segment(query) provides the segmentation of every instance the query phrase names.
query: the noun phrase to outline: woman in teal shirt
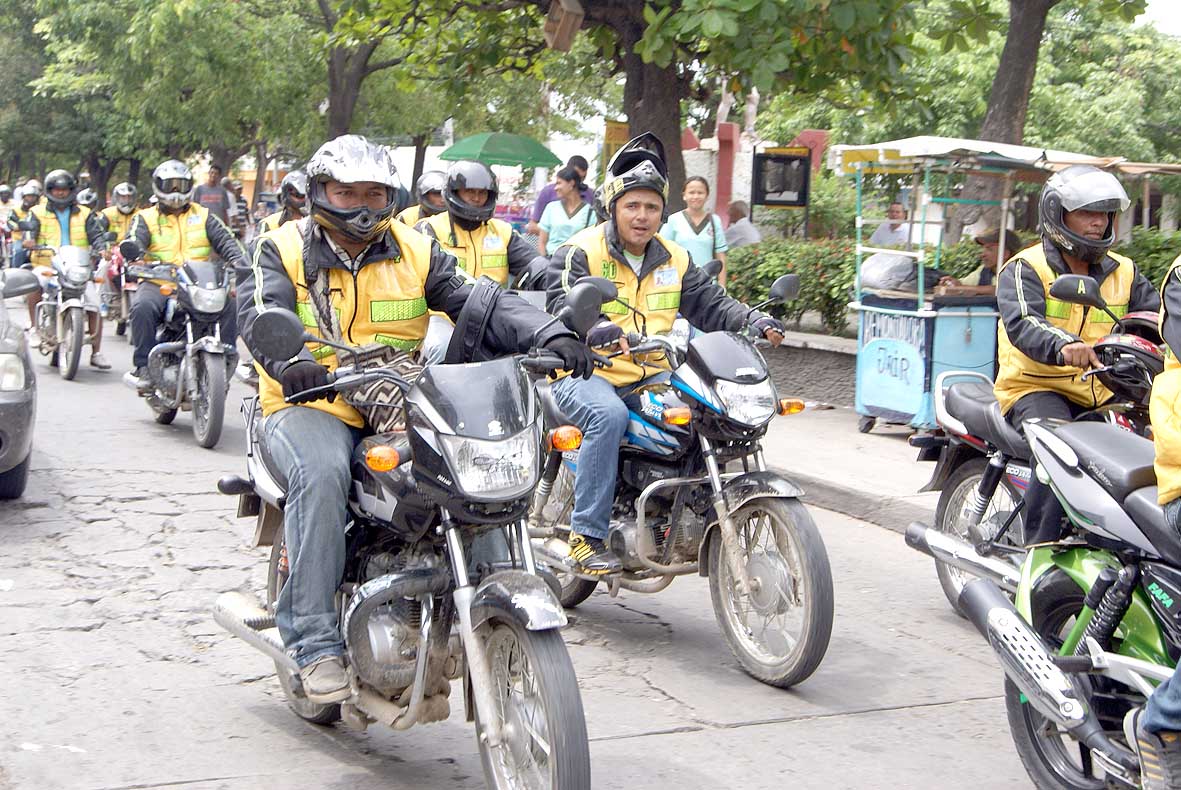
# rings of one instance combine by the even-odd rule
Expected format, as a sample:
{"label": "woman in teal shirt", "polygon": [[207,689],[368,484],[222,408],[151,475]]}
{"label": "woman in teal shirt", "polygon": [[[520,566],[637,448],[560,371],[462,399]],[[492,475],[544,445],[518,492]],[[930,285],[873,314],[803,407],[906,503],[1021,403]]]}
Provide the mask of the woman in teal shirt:
{"label": "woman in teal shirt", "polygon": [[547,204],[539,221],[539,250],[549,257],[573,235],[596,223],[592,207],[583,200],[579,174],[574,168],[569,166],[558,171],[554,189],[559,198]]}
{"label": "woman in teal shirt", "polygon": [[721,260],[723,267],[717,279],[719,285],[726,286],[726,244],[724,229],[718,216],[706,211],[705,204],[709,196],[709,183],[701,176],[692,176],[686,180],[682,196],[687,208],[670,216],[660,232],[662,238],[675,242],[687,250],[694,264],[701,267],[713,259]]}

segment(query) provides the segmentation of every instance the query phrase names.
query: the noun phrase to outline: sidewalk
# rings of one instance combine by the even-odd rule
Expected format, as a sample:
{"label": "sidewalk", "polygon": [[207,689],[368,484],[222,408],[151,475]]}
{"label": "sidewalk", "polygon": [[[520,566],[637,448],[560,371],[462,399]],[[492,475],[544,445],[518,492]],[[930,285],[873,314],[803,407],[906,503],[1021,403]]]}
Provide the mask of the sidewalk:
{"label": "sidewalk", "polygon": [[832,510],[900,532],[913,520],[932,522],[939,492],[917,493],[927,483],[934,469],[934,463],[916,461],[918,451],[908,445],[907,438],[912,432],[908,426],[888,426],[880,423],[868,435],[857,432],[858,415],[853,409],[838,407],[827,409],[810,407],[800,414],[775,418],[764,440],[765,455],[770,466],[781,471],[805,489],[805,503]]}

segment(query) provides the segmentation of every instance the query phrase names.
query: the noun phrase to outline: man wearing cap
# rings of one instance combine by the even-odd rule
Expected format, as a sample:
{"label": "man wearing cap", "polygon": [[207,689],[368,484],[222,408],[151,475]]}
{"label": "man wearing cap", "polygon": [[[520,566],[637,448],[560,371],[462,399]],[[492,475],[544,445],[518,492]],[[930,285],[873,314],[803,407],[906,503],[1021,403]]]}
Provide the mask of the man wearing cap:
{"label": "man wearing cap", "polygon": [[[1000,229],[992,229],[975,237],[974,241],[981,247],[980,259],[982,264],[972,272],[959,280],[958,284],[968,286],[996,286],[996,276],[998,265],[998,252],[1000,245]],[[1006,231],[1004,241],[1005,253],[1001,263],[1008,260],[1024,247],[1019,236],[1011,231]]]}

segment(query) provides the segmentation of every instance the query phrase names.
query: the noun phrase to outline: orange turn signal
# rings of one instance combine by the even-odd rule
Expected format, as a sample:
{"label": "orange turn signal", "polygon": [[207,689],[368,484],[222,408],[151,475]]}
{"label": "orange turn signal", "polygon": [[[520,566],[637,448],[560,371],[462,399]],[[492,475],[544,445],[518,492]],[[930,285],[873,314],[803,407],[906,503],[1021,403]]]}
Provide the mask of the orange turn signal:
{"label": "orange turn signal", "polygon": [[805,402],[799,399],[780,399],[778,406],[778,414],[783,416],[800,413],[805,410]]}
{"label": "orange turn signal", "polygon": [[551,430],[548,436],[548,443],[551,450],[562,452],[578,449],[581,445],[583,437],[581,430],[574,425],[564,425]]}
{"label": "orange turn signal", "polygon": [[691,410],[687,407],[670,407],[663,410],[662,419],[664,423],[671,425],[687,425],[691,422],[692,416]]}
{"label": "orange turn signal", "polygon": [[169,296],[173,293],[175,289],[173,285],[167,283],[159,285],[159,291],[161,295],[165,296]]}
{"label": "orange turn signal", "polygon": [[388,445],[377,445],[368,449],[365,454],[365,460],[367,467],[376,472],[387,472],[397,468],[400,462],[400,456],[396,448]]}

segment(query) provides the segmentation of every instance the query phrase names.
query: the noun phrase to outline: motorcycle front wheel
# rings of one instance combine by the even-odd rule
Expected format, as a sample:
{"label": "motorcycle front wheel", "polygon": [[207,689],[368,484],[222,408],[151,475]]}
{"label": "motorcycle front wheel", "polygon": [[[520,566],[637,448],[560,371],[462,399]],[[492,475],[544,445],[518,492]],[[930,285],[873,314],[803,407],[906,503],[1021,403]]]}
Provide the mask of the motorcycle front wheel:
{"label": "motorcycle front wheel", "polygon": [[490,748],[483,735],[483,727],[477,715],[477,740],[488,787],[497,790],[587,790],[591,787],[589,749],[584,713],[575,673],[565,645],[558,630],[530,631],[514,620],[494,618],[489,624],[485,645],[492,677],[493,695],[503,734],[503,743]]}
{"label": "motorcycle front wheel", "polygon": [[85,318],[83,309],[76,307],[71,307],[63,317],[63,336],[59,347],[64,353],[64,358],[59,358],[59,373],[64,380],[73,380],[77,373],[81,357],[84,334],[84,326]]}
{"label": "motorcycle front wheel", "polygon": [[798,500],[758,498],[745,505],[733,514],[738,543],[753,589],[742,593],[730,569],[720,531],[715,532],[709,556],[709,581],[715,616],[732,653],[748,674],[767,684],[785,689],[808,678],[818,667],[828,648],[833,620],[833,591],[830,565],[821,536],[806,508]]}
{"label": "motorcycle front wheel", "polygon": [[218,443],[223,426],[226,390],[226,370],[224,356],[202,352],[195,355],[193,372],[196,386],[196,396],[194,400],[192,415],[193,419],[192,428],[195,439],[202,448],[211,449]]}

